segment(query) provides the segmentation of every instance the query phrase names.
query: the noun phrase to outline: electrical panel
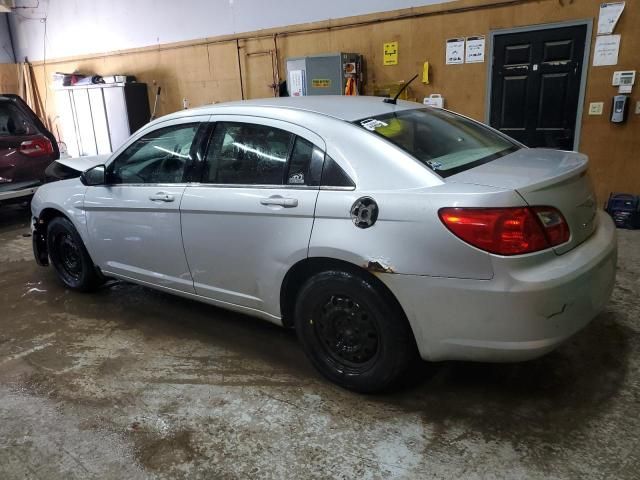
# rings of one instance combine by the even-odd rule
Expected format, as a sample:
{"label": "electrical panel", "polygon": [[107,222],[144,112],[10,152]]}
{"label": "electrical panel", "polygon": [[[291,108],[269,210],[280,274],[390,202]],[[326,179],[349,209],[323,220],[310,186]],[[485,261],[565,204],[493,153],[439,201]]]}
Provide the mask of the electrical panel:
{"label": "electrical panel", "polygon": [[363,77],[363,57],[355,53],[331,53],[302,57],[290,58],[286,59],[287,77],[287,89],[290,96],[325,95],[356,95],[362,92]]}

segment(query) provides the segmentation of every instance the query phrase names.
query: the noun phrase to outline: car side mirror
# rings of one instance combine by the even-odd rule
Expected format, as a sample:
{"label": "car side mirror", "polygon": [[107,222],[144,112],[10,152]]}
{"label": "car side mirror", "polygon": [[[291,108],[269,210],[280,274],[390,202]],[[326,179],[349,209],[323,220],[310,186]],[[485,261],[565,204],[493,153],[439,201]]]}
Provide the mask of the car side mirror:
{"label": "car side mirror", "polygon": [[104,185],[106,182],[106,169],[105,165],[97,165],[85,171],[81,174],[80,179],[83,184],[87,186],[95,186]]}

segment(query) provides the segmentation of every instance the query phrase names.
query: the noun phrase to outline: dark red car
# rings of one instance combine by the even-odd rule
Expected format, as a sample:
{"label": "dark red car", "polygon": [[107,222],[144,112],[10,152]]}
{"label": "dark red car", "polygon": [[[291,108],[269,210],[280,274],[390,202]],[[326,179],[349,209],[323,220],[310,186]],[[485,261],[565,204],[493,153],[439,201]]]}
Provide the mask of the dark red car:
{"label": "dark red car", "polygon": [[11,94],[0,95],[0,204],[21,202],[28,201],[35,191],[45,181],[45,169],[54,161],[61,157],[56,139],[46,128],[37,116],[19,96]]}

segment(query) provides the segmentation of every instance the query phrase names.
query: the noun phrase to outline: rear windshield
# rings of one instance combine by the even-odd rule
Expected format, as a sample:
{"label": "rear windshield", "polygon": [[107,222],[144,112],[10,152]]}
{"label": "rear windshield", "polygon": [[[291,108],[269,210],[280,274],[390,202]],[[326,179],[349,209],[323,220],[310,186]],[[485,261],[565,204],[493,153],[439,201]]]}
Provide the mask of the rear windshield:
{"label": "rear windshield", "polygon": [[0,101],[0,137],[5,136],[23,136],[38,133],[36,128],[31,122],[20,110],[20,109],[9,101]]}
{"label": "rear windshield", "polygon": [[520,147],[505,137],[479,123],[446,111],[429,108],[391,113],[359,120],[354,123],[386,139],[407,152],[442,177],[447,177],[493,160],[519,149]]}

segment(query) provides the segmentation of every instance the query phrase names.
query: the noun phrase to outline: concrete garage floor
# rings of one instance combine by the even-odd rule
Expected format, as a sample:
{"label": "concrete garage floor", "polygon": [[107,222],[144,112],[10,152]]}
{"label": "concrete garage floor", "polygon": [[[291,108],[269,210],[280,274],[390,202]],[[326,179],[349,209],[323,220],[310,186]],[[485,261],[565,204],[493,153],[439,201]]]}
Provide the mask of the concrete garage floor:
{"label": "concrete garage floor", "polygon": [[322,379],[307,363],[293,333],[260,321],[132,285],[116,283],[91,296],[64,291],[51,270],[37,267],[31,256],[27,211],[4,207],[0,211],[0,475],[1,479],[142,478],[571,478],[638,478],[640,451],[640,232],[620,231],[620,257],[617,289],[606,311],[574,339],[543,359],[516,365],[450,363],[417,369],[417,382],[392,395],[362,396],[339,389]]}

